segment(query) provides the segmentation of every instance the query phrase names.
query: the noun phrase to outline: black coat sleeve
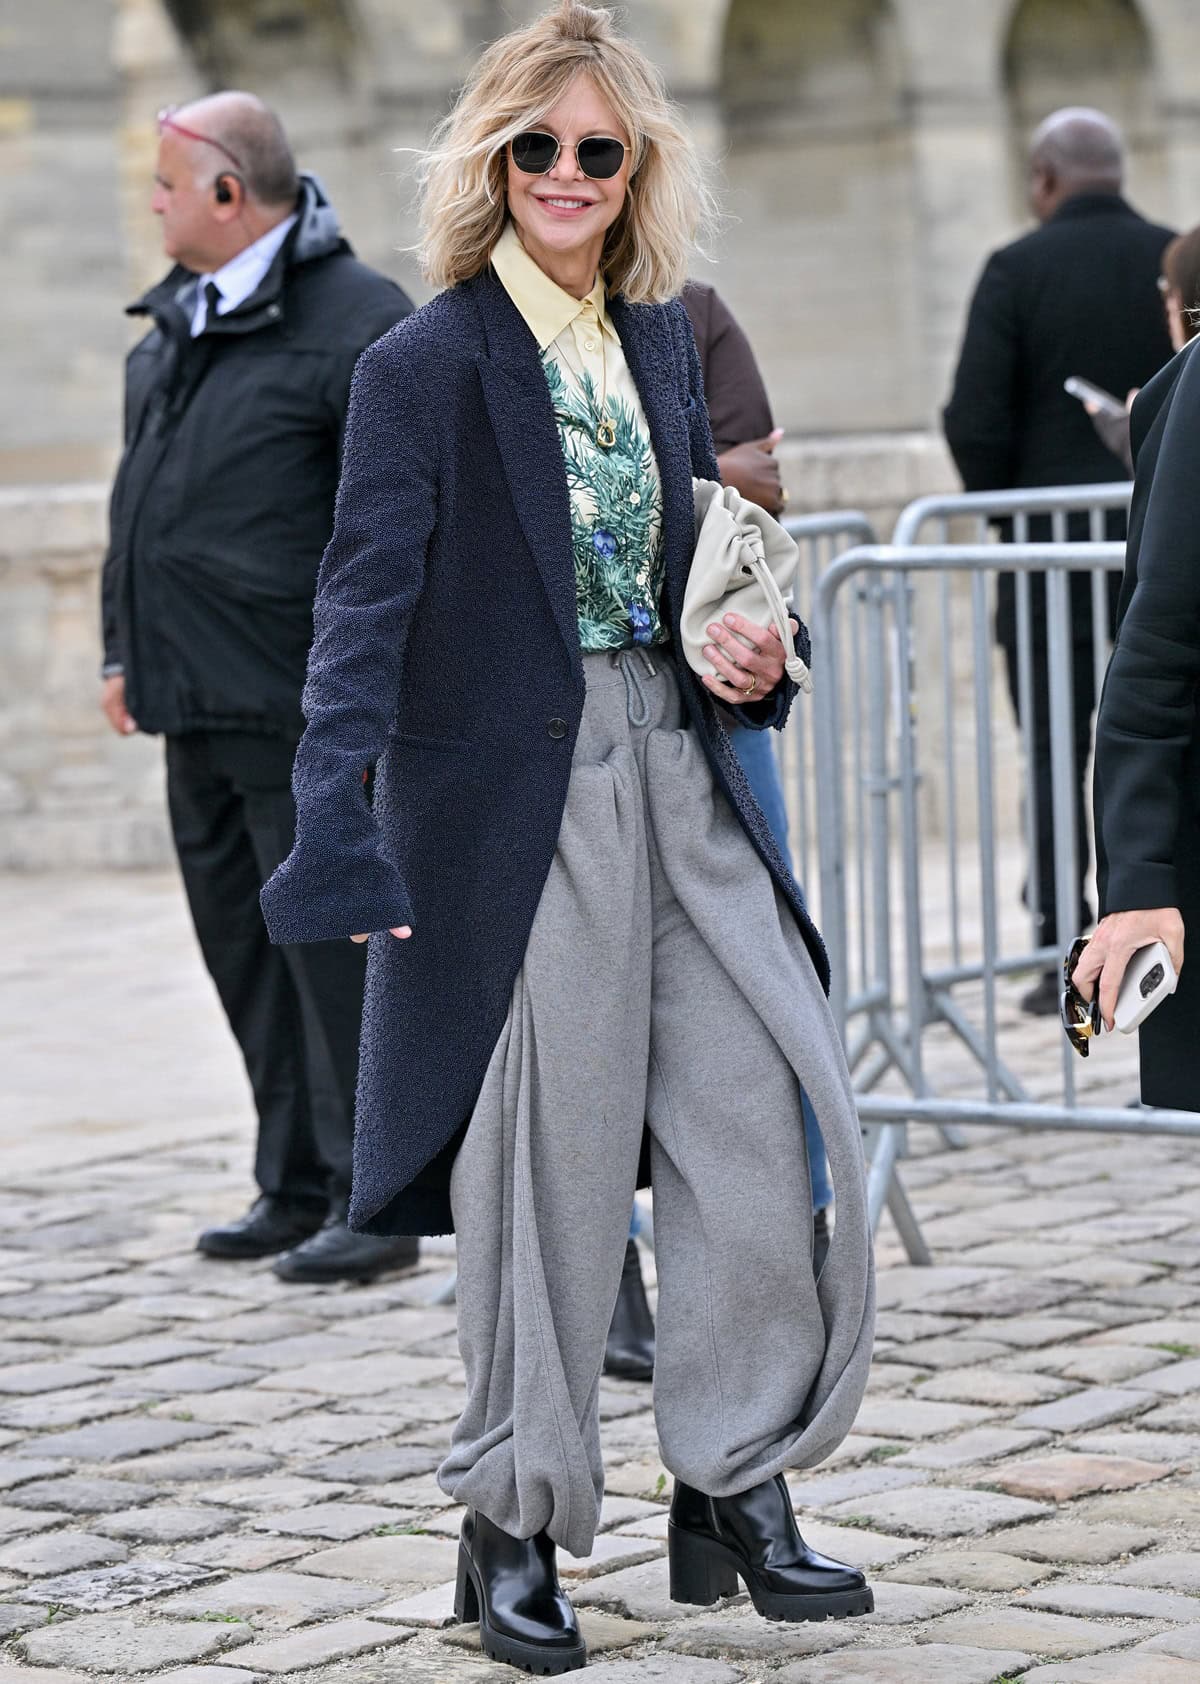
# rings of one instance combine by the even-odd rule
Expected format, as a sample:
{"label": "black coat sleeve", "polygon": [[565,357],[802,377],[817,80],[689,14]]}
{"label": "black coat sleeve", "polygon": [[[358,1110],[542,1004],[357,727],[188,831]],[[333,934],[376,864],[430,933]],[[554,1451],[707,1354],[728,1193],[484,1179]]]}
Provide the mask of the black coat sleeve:
{"label": "black coat sleeve", "polygon": [[[699,357],[690,321],[680,305],[687,372],[689,435],[693,478],[720,480],[706,403]],[[783,728],[798,690],[797,686],[785,673],[774,690],[762,700],[742,706],[724,708],[731,721],[751,729]]]}
{"label": "black coat sleeve", "polygon": [[1016,454],[1019,334],[1014,285],[1003,254],[993,254],[985,267],[972,300],[951,398],[942,415],[948,445],[967,492],[1011,488]]}
{"label": "black coat sleeve", "polygon": [[1197,686],[1200,682],[1200,476],[1196,471],[1197,440],[1200,436],[1200,361],[1192,354],[1174,388],[1149,486],[1135,486],[1135,498],[1146,496],[1135,579],[1109,668],[1096,727],[1096,826],[1105,862],[1103,912],[1179,906],[1176,856],[1186,761],[1196,727]]}
{"label": "black coat sleeve", "polygon": [[381,755],[396,711],[407,635],[424,576],[427,549],[436,518],[436,448],[421,402],[422,382],[407,368],[398,342],[390,336],[370,346],[358,363],[351,390],[343,470],[337,496],[333,534],[322,561],[314,609],[314,632],[303,699],[306,726],[292,771],[297,817],[295,849],[262,889],[262,906],[272,941],[285,943],[316,941],[384,930],[415,921],[406,886],[383,845],[362,777]]}

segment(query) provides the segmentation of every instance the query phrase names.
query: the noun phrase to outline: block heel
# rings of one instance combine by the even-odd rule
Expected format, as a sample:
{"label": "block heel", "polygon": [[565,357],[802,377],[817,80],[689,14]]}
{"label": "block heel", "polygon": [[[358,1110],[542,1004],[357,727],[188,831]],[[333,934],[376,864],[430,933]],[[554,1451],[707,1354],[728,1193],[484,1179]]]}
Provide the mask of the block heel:
{"label": "block heel", "polygon": [[672,1601],[686,1605],[711,1606],[723,1598],[736,1595],[739,1587],[738,1571],[730,1562],[724,1549],[709,1540],[684,1531],[668,1523],[669,1593]]}
{"label": "block heel", "polygon": [[671,1600],[705,1607],[736,1593],[742,1581],[759,1616],[772,1621],[803,1622],[859,1616],[873,1612],[873,1594],[861,1570],[811,1551],[799,1534],[786,1481],[780,1475],[731,1497],[715,1498],[676,1480],[668,1525],[668,1544]]}
{"label": "block heel", "polygon": [[460,1541],[458,1553],[456,1587],[454,1601],[454,1615],[457,1623],[464,1624],[476,1622],[479,1618],[479,1599],[472,1576],[467,1552]]}
{"label": "block heel", "polygon": [[554,1546],[544,1532],[525,1540],[512,1537],[471,1509],[464,1517],[458,1555],[454,1602],[455,1619],[461,1623],[478,1621],[481,1649],[487,1657],[536,1676],[552,1676],[584,1667],[587,1649],[572,1608],[558,1583]]}

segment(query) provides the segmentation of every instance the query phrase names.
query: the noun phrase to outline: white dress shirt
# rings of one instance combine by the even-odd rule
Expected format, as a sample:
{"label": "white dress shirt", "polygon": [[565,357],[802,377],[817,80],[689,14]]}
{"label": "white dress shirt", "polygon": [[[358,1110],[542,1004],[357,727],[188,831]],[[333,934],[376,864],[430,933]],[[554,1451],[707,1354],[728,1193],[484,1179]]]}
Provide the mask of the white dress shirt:
{"label": "white dress shirt", "polygon": [[198,336],[206,326],[208,309],[206,290],[211,281],[221,295],[217,307],[218,315],[225,315],[253,294],[264,278],[289,232],[298,219],[294,212],[241,251],[215,272],[200,275],[198,279],[190,329],[192,338]]}

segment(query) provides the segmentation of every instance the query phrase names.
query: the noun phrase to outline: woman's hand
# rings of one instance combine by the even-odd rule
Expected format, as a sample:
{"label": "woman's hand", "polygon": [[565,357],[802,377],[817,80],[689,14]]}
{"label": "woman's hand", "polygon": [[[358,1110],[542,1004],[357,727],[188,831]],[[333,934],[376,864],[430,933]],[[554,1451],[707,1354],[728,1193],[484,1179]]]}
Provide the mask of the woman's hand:
{"label": "woman's hand", "polygon": [[1166,945],[1177,974],[1182,969],[1184,954],[1184,924],[1178,908],[1115,912],[1102,919],[1073,972],[1073,981],[1085,999],[1090,1000],[1098,978],[1101,1015],[1106,1028],[1111,1032],[1120,986],[1129,961],[1138,950],[1160,939]]}
{"label": "woman's hand", "polygon": [[[409,939],[412,933],[411,927],[406,926],[389,929],[389,933],[394,937],[401,940]],[[350,937],[351,941],[360,944],[369,941],[369,934],[357,934]]]}
{"label": "woman's hand", "polygon": [[[783,675],[786,653],[780,636],[774,624],[764,628],[735,613],[726,613],[721,623],[713,622],[707,629],[711,642],[705,645],[703,653],[716,669],[715,675],[704,675],[702,680],[709,692],[730,707],[764,699],[775,689]],[[798,622],[793,619],[788,621],[794,634],[799,630]]]}

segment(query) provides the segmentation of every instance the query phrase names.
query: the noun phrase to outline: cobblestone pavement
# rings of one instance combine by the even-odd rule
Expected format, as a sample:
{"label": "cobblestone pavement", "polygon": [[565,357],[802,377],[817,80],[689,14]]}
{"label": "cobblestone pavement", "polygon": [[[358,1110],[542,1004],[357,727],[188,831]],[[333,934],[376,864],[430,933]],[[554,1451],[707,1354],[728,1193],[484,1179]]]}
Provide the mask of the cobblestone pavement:
{"label": "cobblestone pavement", "polygon": [[[0,881],[3,1186],[0,1213],[0,1684],[79,1684],[86,1676],[196,1684],[475,1684],[516,1675],[481,1658],[473,1630],[449,1623],[458,1516],[432,1478],[460,1394],[453,1311],[430,1302],[453,1262],[448,1243],[431,1244],[418,1271],[363,1289],[288,1289],[263,1266],[207,1263],[191,1249],[199,1226],[246,1203],[249,1120],[244,1091],[168,877]],[[792,1479],[805,1533],[817,1547],[871,1567],[878,1607],[872,1618],[796,1628],[759,1622],[744,1600],[688,1611],[667,1600],[664,1549],[667,1478],[658,1460],[648,1386],[610,1384],[602,1392],[609,1495],[594,1557],[564,1566],[590,1642],[595,1684],[999,1684],[1194,1684],[1200,1676],[1200,1156],[1189,1143],[978,1133],[957,1153],[918,1130],[906,1177],[937,1261],[924,1271],[904,1264],[889,1229],[881,1236],[878,1364],[855,1432],[823,1468]]]}

